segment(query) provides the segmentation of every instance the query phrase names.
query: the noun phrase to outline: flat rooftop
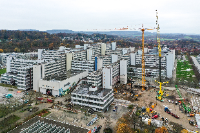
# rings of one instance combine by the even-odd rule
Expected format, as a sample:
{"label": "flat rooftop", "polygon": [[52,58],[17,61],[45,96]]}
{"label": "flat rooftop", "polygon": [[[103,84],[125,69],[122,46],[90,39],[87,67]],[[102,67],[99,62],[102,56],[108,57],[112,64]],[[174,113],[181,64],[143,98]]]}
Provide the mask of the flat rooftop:
{"label": "flat rooftop", "polygon": [[53,81],[62,81],[67,79],[71,77],[79,74],[85,71],[67,71],[63,73],[53,74],[49,76],[47,76],[42,80]]}
{"label": "flat rooftop", "polygon": [[86,87],[82,87],[82,88],[77,89],[79,90],[74,90],[73,93],[87,95],[94,96],[103,97],[107,95],[112,89],[109,89],[99,88],[95,91],[90,91],[88,86],[86,89]]}

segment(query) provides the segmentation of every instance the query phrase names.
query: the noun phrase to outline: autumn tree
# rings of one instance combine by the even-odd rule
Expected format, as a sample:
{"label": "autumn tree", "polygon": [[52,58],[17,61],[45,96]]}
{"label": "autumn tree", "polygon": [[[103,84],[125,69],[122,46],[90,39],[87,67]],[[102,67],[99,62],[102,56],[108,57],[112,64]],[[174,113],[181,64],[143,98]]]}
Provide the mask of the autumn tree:
{"label": "autumn tree", "polygon": [[52,43],[49,44],[49,49],[52,50],[54,46],[54,44]]}
{"label": "autumn tree", "polygon": [[20,49],[16,47],[14,50],[16,52],[20,52]]}
{"label": "autumn tree", "polygon": [[119,124],[117,129],[117,133],[132,133],[132,132],[131,128],[127,125],[129,124],[122,123],[120,124]]}
{"label": "autumn tree", "polygon": [[4,52],[3,49],[0,49],[0,53],[3,53]]}
{"label": "autumn tree", "polygon": [[169,123],[169,124],[174,126],[172,126],[173,130],[173,133],[180,133],[181,131],[182,129],[183,131],[183,128],[180,124],[172,122]]}

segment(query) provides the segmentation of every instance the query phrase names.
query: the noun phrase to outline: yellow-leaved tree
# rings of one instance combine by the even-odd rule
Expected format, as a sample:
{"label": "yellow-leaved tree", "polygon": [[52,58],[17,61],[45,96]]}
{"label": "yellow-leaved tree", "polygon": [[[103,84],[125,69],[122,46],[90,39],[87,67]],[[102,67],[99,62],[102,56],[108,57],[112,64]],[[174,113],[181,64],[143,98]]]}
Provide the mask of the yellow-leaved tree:
{"label": "yellow-leaved tree", "polygon": [[120,123],[122,124],[119,124],[117,129],[117,133],[133,133],[133,132],[130,127],[126,124],[124,123]]}
{"label": "yellow-leaved tree", "polygon": [[3,53],[3,49],[0,49],[0,53]]}

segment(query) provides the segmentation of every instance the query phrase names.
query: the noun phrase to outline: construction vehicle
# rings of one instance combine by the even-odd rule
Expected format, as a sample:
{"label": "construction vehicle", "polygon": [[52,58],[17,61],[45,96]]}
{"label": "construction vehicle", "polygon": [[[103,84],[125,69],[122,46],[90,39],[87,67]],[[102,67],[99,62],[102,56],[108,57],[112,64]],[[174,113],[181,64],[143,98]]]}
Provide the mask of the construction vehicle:
{"label": "construction vehicle", "polygon": [[162,84],[169,83],[167,82],[159,82],[155,80],[155,82],[158,82],[159,84],[159,88],[158,95],[156,97],[157,100],[163,101],[163,95],[164,93],[162,89]]}
{"label": "construction vehicle", "polygon": [[192,111],[191,110],[188,106],[186,107],[185,103],[178,88],[176,84],[175,87],[179,96],[181,100],[181,104],[185,111],[185,113]]}
{"label": "construction vehicle", "polygon": [[13,97],[13,95],[12,94],[8,94],[4,96],[8,99],[9,99]]}
{"label": "construction vehicle", "polygon": [[196,125],[194,120],[188,119],[189,120],[189,124],[193,126],[195,126]]}
{"label": "construction vehicle", "polygon": [[157,31],[157,41],[158,45],[159,59],[159,81],[154,80],[159,83],[159,87],[160,87],[159,93],[156,97],[156,99],[161,100],[159,101],[164,101],[162,99],[163,97],[162,84],[167,83],[169,82],[161,82],[161,59],[162,55],[161,57],[161,52],[160,37],[160,30],[159,32],[160,28],[160,27],[158,23],[158,13],[156,9],[156,18],[157,18],[156,22],[157,28],[156,27]]}

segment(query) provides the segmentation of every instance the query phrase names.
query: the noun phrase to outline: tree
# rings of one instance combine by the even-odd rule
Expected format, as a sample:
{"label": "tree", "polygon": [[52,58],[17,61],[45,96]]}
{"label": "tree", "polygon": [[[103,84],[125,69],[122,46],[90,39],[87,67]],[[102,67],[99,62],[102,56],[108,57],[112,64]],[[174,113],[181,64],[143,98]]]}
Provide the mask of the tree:
{"label": "tree", "polygon": [[3,49],[0,49],[0,53],[3,53],[4,52]]}
{"label": "tree", "polygon": [[173,125],[173,133],[180,133],[183,128],[181,124],[180,126],[178,123],[171,122],[168,124]]}
{"label": "tree", "polygon": [[134,126],[134,130],[136,125],[138,122],[138,118],[139,120],[138,116],[136,116],[133,112],[131,119],[131,124],[135,125]]}
{"label": "tree", "polygon": [[42,93],[40,92],[35,92],[36,102],[37,105],[38,97],[40,97],[42,96]]}
{"label": "tree", "polygon": [[[155,133],[168,133],[168,132],[167,128],[163,126],[164,127],[162,127],[155,129]],[[174,133],[174,132],[173,131],[173,133]]]}
{"label": "tree", "polygon": [[157,125],[152,124],[150,125],[145,125],[145,127],[149,132],[150,133],[150,132],[153,133],[155,132],[156,126]]}
{"label": "tree", "polygon": [[49,49],[51,49],[52,50],[54,46],[54,44],[52,43],[49,44]]}
{"label": "tree", "polygon": [[31,90],[29,91],[28,92],[27,99],[28,97],[28,103],[32,103],[33,99],[34,99],[35,91]]}
{"label": "tree", "polygon": [[120,123],[122,124],[119,124],[117,129],[117,133],[132,133],[132,131],[130,127],[126,124],[124,123]]}
{"label": "tree", "polygon": [[16,47],[14,50],[16,52],[20,52],[20,49]]}

